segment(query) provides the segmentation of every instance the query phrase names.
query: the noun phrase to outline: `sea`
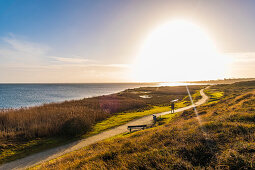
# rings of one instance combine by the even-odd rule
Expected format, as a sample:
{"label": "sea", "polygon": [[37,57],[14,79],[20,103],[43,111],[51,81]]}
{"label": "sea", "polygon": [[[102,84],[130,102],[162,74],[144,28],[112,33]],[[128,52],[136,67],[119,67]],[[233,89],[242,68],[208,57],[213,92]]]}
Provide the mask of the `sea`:
{"label": "sea", "polygon": [[0,110],[7,109],[19,109],[17,108],[36,106],[53,102],[63,102],[61,101],[80,99],[115,93],[128,89],[141,87],[156,86],[170,86],[185,85],[182,83],[166,83],[168,84],[162,83],[95,83],[90,83],[86,84],[0,84]]}
{"label": "sea", "polygon": [[0,109],[8,109],[12,108],[14,109],[23,107],[27,107],[40,105],[53,102],[60,102],[68,100],[80,99],[97,96],[110,94],[115,93],[122,91],[126,89],[135,88],[145,86],[153,86],[157,84],[131,83],[98,83],[94,84],[90,83],[88,84],[0,84]]}

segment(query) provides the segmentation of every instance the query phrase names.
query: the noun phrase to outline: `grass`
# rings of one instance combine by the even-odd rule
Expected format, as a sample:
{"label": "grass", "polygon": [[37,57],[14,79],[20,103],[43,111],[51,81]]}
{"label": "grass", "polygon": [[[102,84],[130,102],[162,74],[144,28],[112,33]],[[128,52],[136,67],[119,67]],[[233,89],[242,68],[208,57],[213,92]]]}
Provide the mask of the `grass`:
{"label": "grass", "polygon": [[170,123],[171,120],[172,122],[172,120],[176,115],[177,117],[177,113],[173,113],[175,114],[169,114],[163,115],[157,118],[157,121],[156,126],[159,126],[165,124]]}
{"label": "grass", "polygon": [[[101,132],[114,127],[119,126],[128,122],[135,119],[149,115],[150,115],[163,112],[170,111],[170,107],[168,106],[160,106],[162,107],[157,106],[153,106],[152,109],[147,110],[140,112],[139,112],[119,113],[108,118],[98,123],[97,123],[93,126],[91,131],[87,134],[82,137],[86,137],[97,134]],[[188,97],[189,96],[185,96],[181,101],[176,103],[175,106],[176,109],[180,108],[185,107],[191,104],[190,101],[187,101]],[[201,90],[198,90],[193,94],[192,95],[193,100],[194,98],[194,102],[195,102],[201,98],[200,91]],[[166,117],[168,116],[164,116],[162,117]]]}
{"label": "grass", "polygon": [[[183,103],[178,104],[178,107],[182,107],[189,103],[183,99],[186,95],[186,87],[143,87],[135,89],[129,89],[119,93],[115,94],[79,100],[69,101],[58,103],[53,103],[35,107],[4,111],[0,112],[0,163],[8,162],[40,151],[64,144],[71,141],[79,139],[82,137],[99,133],[105,130],[122,124],[130,120],[147,115],[169,110],[169,101],[177,98],[181,100]],[[201,88],[201,86],[191,86],[191,94],[197,93],[197,90]],[[153,97],[152,98],[144,99],[139,96],[145,93]]]}
{"label": "grass", "polygon": [[30,140],[30,141],[22,143],[3,144],[1,144],[1,150],[0,148],[1,153],[0,158],[0,164],[6,162],[10,161],[27,156],[28,155],[47,149],[52,148],[59,145],[59,143],[65,144],[71,141],[70,139],[62,138],[50,138],[44,139],[40,138],[38,139]]}
{"label": "grass", "polygon": [[251,110],[255,105],[255,81],[247,83],[245,82],[228,85],[221,85],[213,86],[214,92],[214,96],[220,96],[218,92],[224,92],[224,97],[219,98],[216,102],[210,105],[206,104],[197,108],[200,120],[199,124],[196,115],[192,109],[173,115],[166,115],[158,119],[164,123],[159,123],[157,127],[136,132],[123,134],[113,138],[103,141],[97,143],[42,164],[31,169],[254,169],[255,161],[255,118],[255,110]]}
{"label": "grass", "polygon": [[143,111],[144,112],[139,112],[121,113],[117,114],[103,121],[98,123],[93,127],[91,132],[87,134],[90,136],[90,135],[94,135],[111,128],[124,124],[132,120],[149,115],[162,112],[168,111],[170,110],[169,107],[165,106],[165,107],[154,106],[152,109]]}
{"label": "grass", "polygon": [[205,90],[206,95],[210,96],[209,97],[209,99],[207,103],[207,104],[211,104],[216,103],[224,96],[224,92],[215,90],[216,89],[209,89],[211,88]]}

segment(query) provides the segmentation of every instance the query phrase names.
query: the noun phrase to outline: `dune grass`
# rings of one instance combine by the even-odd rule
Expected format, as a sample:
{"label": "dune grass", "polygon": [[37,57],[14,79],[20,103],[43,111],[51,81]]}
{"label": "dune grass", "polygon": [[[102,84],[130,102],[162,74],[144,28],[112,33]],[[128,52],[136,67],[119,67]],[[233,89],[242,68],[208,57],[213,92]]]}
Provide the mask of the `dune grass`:
{"label": "dune grass", "polygon": [[212,86],[218,92],[224,92],[224,96],[219,99],[217,103],[203,105],[197,108],[200,119],[200,124],[198,121],[196,115],[192,109],[174,115],[166,115],[161,117],[163,123],[158,126],[151,129],[124,134],[89,146],[77,151],[68,154],[35,167],[31,169],[254,169],[255,161],[255,118],[255,109],[251,109],[255,107],[255,81],[247,83],[246,82],[230,85],[224,85]]}

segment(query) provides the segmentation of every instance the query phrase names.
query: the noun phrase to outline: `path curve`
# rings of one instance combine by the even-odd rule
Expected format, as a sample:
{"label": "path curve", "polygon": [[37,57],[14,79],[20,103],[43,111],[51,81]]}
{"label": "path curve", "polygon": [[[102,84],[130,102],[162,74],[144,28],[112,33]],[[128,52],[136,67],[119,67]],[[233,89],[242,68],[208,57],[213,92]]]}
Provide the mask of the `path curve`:
{"label": "path curve", "polygon": [[[127,132],[127,126],[141,124],[148,124],[152,122],[152,118],[151,115],[149,115],[138,119],[136,119],[125,124],[105,131],[93,136],[87,138],[54,148],[25,157],[8,163],[4,164],[0,166],[0,170],[17,169],[25,169],[29,167],[37,165],[49,160],[56,158],[64,154],[77,150],[81,148],[97,142],[122,133]],[[204,89],[203,89],[199,91],[202,97],[198,102],[197,102],[193,105],[178,109],[174,112],[180,112],[191,108],[195,106],[198,106],[205,103],[208,99],[208,96],[204,94]],[[155,113],[156,116],[165,115],[170,113],[170,111],[166,111],[168,112],[164,112],[156,114]]]}

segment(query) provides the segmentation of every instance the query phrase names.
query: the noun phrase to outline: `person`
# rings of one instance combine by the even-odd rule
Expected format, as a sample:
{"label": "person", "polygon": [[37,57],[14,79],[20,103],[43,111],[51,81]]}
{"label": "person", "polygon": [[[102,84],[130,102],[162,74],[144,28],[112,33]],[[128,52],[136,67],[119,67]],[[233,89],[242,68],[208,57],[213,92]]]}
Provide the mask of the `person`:
{"label": "person", "polygon": [[173,101],[171,104],[171,113],[174,113],[175,105]]}
{"label": "person", "polygon": [[156,115],[153,115],[153,119],[154,123],[155,124],[157,120]]}

